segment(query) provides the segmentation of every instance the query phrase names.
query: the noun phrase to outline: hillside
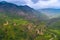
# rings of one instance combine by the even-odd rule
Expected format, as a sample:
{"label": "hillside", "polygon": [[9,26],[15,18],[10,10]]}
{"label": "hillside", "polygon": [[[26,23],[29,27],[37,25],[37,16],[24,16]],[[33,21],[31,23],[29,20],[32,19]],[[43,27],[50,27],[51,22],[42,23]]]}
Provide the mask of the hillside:
{"label": "hillside", "polygon": [[[24,5],[26,6],[19,6],[15,4],[10,3],[3,1],[1,2],[0,3],[0,13],[5,13],[10,15],[8,16],[15,16],[16,15],[25,19],[30,20],[36,20],[34,21],[38,20],[47,20],[49,18],[47,16],[39,12],[34,9],[29,7],[30,6]],[[44,18],[45,18],[46,19],[44,19]]]}
{"label": "hillside", "polygon": [[55,29],[59,29],[60,27],[60,18],[54,18],[49,20],[48,21],[47,23],[48,27]]}
{"label": "hillside", "polygon": [[43,13],[47,15],[51,18],[53,18],[60,17],[60,9],[56,9],[50,8],[46,8],[45,9],[41,9],[37,10],[41,12],[42,13]]}
{"label": "hillside", "polygon": [[[0,40],[59,40],[60,38],[59,39],[60,35],[60,31],[59,33],[60,30],[58,29],[53,28],[55,27],[60,28],[60,27],[55,26],[58,25],[59,26],[60,26],[59,23],[60,22],[58,17],[55,21],[55,18],[50,20],[49,21],[49,16],[48,16],[43,13],[40,12],[42,11],[38,11],[26,5],[22,6],[23,5],[19,6],[15,4],[10,3],[3,1],[1,2],[0,3]],[[55,22],[55,23],[54,24],[54,22]],[[52,25],[51,26],[51,24],[52,24]],[[55,25],[55,24],[56,24],[56,25]]]}

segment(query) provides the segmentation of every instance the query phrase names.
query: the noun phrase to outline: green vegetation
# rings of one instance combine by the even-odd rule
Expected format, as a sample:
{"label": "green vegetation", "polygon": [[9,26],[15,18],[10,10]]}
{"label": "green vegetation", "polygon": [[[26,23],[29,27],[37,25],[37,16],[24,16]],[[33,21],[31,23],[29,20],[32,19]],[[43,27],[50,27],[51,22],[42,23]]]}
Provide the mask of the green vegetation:
{"label": "green vegetation", "polygon": [[[1,2],[0,3],[0,40],[60,40],[60,31],[59,33],[60,29],[60,18],[54,18],[54,16],[53,19],[49,20],[49,17],[53,17],[52,16],[49,16],[45,15],[49,9],[45,12],[43,11],[45,10],[41,10],[40,12],[32,8],[31,8],[28,6],[27,5],[23,6],[22,5],[20,6],[10,3],[3,1]],[[49,13],[53,13],[52,12],[55,13],[56,10],[58,13],[58,10],[53,9],[49,11],[52,11]],[[53,12],[53,11],[54,11],[55,12]]]}
{"label": "green vegetation", "polygon": [[51,28],[49,30],[55,34],[56,35],[56,39],[59,40],[60,40],[60,20],[59,20],[55,22],[52,22],[49,26],[48,24],[48,28]]}
{"label": "green vegetation", "polygon": [[[55,24],[49,25],[49,27],[51,26],[52,27],[52,29],[46,27],[46,23],[45,22],[40,22],[38,25],[36,23],[33,23],[33,22],[24,19],[20,17],[14,16],[13,17],[12,16],[9,16],[9,14],[6,15],[5,13],[0,13],[0,40],[51,40],[52,38],[53,40],[59,40],[59,37],[60,37],[60,32],[59,32],[60,30],[57,30],[58,29],[54,30],[53,26],[55,26],[55,25],[59,25],[59,23],[57,24],[56,22]],[[52,26],[52,25],[54,25]],[[57,36],[55,37],[55,36]]]}

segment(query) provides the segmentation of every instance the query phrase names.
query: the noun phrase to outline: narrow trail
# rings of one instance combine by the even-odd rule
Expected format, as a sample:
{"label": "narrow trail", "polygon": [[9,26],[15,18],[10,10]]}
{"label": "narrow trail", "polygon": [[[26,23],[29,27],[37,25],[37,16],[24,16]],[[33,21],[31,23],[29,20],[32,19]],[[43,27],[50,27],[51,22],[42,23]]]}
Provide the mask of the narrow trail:
{"label": "narrow trail", "polygon": [[53,40],[58,37],[57,36],[57,35],[53,33],[49,33],[54,36],[48,40]]}

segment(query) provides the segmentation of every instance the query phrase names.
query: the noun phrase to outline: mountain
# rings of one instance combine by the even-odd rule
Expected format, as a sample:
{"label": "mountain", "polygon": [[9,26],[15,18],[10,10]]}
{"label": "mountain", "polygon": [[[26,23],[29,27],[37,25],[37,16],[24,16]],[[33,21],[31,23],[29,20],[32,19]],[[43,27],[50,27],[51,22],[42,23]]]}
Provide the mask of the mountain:
{"label": "mountain", "polygon": [[47,21],[49,22],[47,23],[48,25],[55,22],[60,21],[60,18],[53,18]]}
{"label": "mountain", "polygon": [[47,24],[47,28],[58,30],[60,29],[60,9],[47,8],[43,9],[39,9],[38,11],[40,11],[40,12],[47,15],[50,19],[48,20],[46,26]]}
{"label": "mountain", "polygon": [[49,18],[47,16],[43,14],[32,8],[26,5],[22,6],[19,6],[15,4],[10,3],[3,1],[1,2],[0,3],[0,13],[5,13],[9,15],[9,16],[13,16],[13,17],[17,16],[23,18],[23,19],[32,20],[36,20],[34,21],[39,20],[47,20]]}
{"label": "mountain", "polygon": [[[23,6],[21,5],[21,6],[19,6],[15,4],[9,3],[4,1],[0,2],[0,40],[60,40],[60,30],[57,31],[56,29],[55,32],[52,29],[59,28],[60,29],[60,21],[59,22],[60,18],[58,18],[56,19],[55,17],[54,19],[48,20],[49,19],[49,16],[46,16],[44,13],[42,13],[26,5]],[[52,29],[50,29],[51,27]],[[56,22],[54,23],[54,22]],[[51,25],[51,24],[53,24]],[[47,26],[49,26],[47,27]],[[50,24],[49,23],[50,23]],[[57,25],[57,26],[56,26]],[[49,28],[48,28],[49,27]]]}
{"label": "mountain", "polygon": [[49,16],[51,18],[53,18],[60,17],[60,9],[48,8],[44,8],[46,9],[39,9],[40,12],[45,14]]}
{"label": "mountain", "polygon": [[60,29],[60,18],[52,18],[54,19],[50,19],[47,23],[47,25],[49,28],[56,29]]}

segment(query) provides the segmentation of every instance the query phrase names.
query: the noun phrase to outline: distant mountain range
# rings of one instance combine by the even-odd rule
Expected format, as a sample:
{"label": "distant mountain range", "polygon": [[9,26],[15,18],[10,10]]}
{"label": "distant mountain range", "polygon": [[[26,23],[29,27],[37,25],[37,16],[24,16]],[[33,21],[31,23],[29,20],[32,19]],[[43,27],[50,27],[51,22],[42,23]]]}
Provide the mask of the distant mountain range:
{"label": "distant mountain range", "polygon": [[32,20],[37,21],[38,20],[42,21],[47,20],[50,18],[59,18],[60,16],[60,9],[47,8],[43,9],[36,10],[26,5],[22,6],[22,5],[19,6],[15,4],[6,2],[5,1],[1,1],[3,2],[0,2],[0,13],[5,13],[9,15],[10,16],[15,17],[19,16],[18,17],[28,20]]}
{"label": "distant mountain range", "polygon": [[45,14],[51,18],[53,18],[60,17],[60,9],[56,9],[50,8],[47,8],[43,9],[39,9],[40,12]]}
{"label": "distant mountain range", "polygon": [[25,5],[23,6],[19,6],[15,4],[10,3],[3,1],[1,2],[0,3],[0,13],[5,13],[10,15],[8,16],[18,16],[24,19],[31,20],[47,20],[48,18],[45,14],[41,14],[43,13],[37,11],[37,10],[34,9],[29,7],[30,6]]}

